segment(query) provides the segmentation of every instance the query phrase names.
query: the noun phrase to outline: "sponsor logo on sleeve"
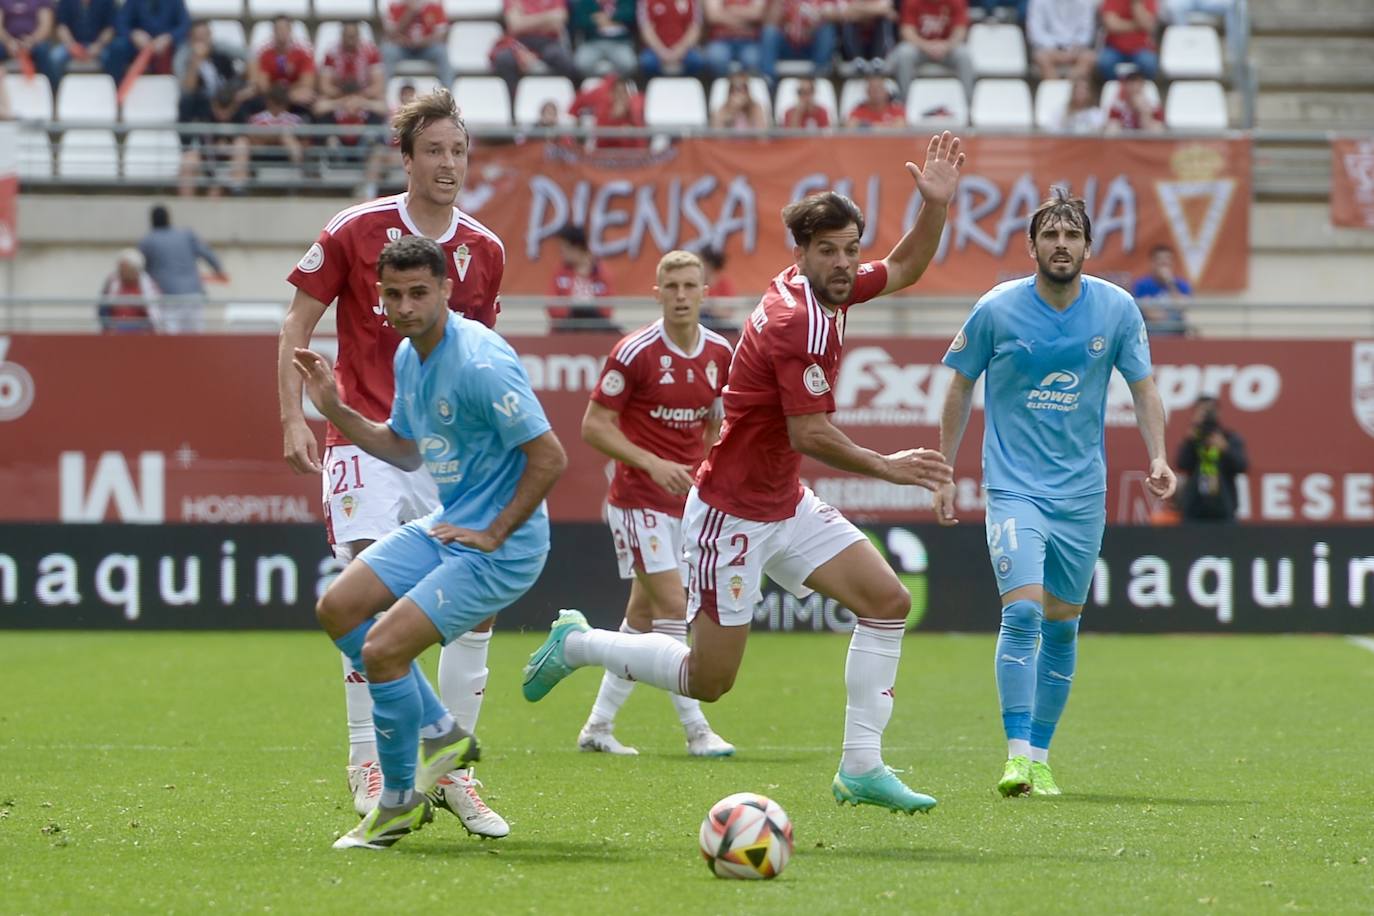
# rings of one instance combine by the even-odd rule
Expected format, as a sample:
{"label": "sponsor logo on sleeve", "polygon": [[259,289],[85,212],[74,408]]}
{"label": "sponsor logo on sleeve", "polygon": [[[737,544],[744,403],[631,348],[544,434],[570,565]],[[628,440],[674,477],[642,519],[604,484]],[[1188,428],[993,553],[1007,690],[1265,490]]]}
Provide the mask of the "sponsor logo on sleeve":
{"label": "sponsor logo on sleeve", "polygon": [[625,379],[623,375],[620,371],[613,369],[606,372],[602,378],[600,383],[600,387],[603,394],[609,397],[615,397],[621,394],[625,388]]}
{"label": "sponsor logo on sleeve", "polygon": [[317,242],[312,244],[305,254],[298,263],[297,268],[304,273],[315,273],[323,266],[325,257],[323,247]]}
{"label": "sponsor logo on sleeve", "polygon": [[804,370],[803,382],[807,390],[815,396],[821,396],[830,391],[830,385],[823,370],[819,365],[812,363]]}

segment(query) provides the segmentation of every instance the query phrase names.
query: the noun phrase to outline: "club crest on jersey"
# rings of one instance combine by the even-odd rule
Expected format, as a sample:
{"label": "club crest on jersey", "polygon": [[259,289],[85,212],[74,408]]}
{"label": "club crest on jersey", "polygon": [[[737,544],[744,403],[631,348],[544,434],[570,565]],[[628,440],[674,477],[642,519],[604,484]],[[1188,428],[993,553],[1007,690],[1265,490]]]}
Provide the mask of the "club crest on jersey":
{"label": "club crest on jersey", "polygon": [[650,536],[648,544],[649,543],[650,552],[656,554],[660,551],[661,542],[657,536]]}
{"label": "club crest on jersey", "polygon": [[717,363],[713,360],[708,362],[705,368],[705,374],[708,384],[714,389],[717,387],[718,373]]}
{"label": "club crest on jersey", "polygon": [[601,380],[600,385],[601,390],[607,397],[615,397],[622,393],[625,388],[625,379],[622,373],[613,369],[606,372]]}
{"label": "club crest on jersey", "polygon": [[1093,336],[1088,346],[1089,355],[1094,358],[1102,356],[1106,350],[1106,340],[1103,335]]}
{"label": "club crest on jersey", "polygon": [[467,244],[461,244],[454,250],[453,257],[454,262],[460,281],[465,281],[469,266],[471,262],[471,254]]}
{"label": "club crest on jersey", "polygon": [[806,388],[812,395],[821,396],[830,391],[830,386],[823,369],[819,365],[812,363],[804,370],[803,381]]}
{"label": "club crest on jersey", "polygon": [[357,501],[355,497],[351,495],[344,495],[339,503],[347,519],[351,519],[356,511],[357,505]]}
{"label": "club crest on jersey", "polygon": [[694,382],[694,372],[693,368],[689,366],[686,370],[686,381],[690,384]]}
{"label": "club crest on jersey", "polygon": [[446,424],[451,424],[454,419],[453,408],[446,398],[441,398],[437,401],[435,409],[440,421]]}
{"label": "club crest on jersey", "polygon": [[401,229],[397,227],[390,227],[385,231],[389,242],[394,242],[399,240],[402,235]]}
{"label": "club crest on jersey", "polygon": [[1010,574],[1014,566],[1014,562],[1010,556],[1004,554],[996,560],[996,572],[998,576],[1004,578]]}
{"label": "club crest on jersey", "polygon": [[325,256],[324,251],[320,243],[315,242],[307,251],[298,263],[297,268],[305,273],[313,273],[318,271],[323,265]]}
{"label": "club crest on jersey", "polygon": [[949,348],[949,352],[956,353],[964,350],[967,345],[967,338],[962,328],[956,335]]}
{"label": "club crest on jersey", "polygon": [[660,357],[660,368],[662,372],[659,384],[672,384],[676,381],[673,375],[672,361],[672,357],[668,355],[664,355]]}

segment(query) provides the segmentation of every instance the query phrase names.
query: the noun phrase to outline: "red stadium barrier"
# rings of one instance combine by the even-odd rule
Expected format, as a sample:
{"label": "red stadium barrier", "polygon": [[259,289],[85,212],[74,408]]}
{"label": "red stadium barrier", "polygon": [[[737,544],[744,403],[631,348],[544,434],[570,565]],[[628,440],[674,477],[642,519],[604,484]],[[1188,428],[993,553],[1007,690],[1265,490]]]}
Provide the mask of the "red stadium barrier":
{"label": "red stadium barrier", "polygon": [[[320,521],[320,480],[291,474],[282,459],[275,382],[275,339],[263,337],[0,337],[0,521],[277,523]],[[1172,450],[1188,427],[1191,404],[1200,393],[1219,393],[1222,421],[1247,438],[1252,464],[1242,495],[1243,515],[1267,523],[1369,523],[1374,520],[1374,341],[1233,341],[1161,339],[1154,343],[1155,372],[1170,416],[1168,441]],[[939,364],[946,341],[850,338],[836,388],[837,422],[862,444],[885,450],[936,444],[938,415],[949,372]],[[553,518],[559,522],[598,521],[606,488],[607,460],[579,441],[580,418],[611,338],[574,335],[515,339],[538,393],[570,455],[572,465],[549,499]],[[1143,488],[1144,454],[1124,384],[1118,377],[1108,408],[1109,521],[1118,524],[1145,523],[1154,509]],[[807,461],[802,471],[821,495],[859,522],[918,522],[932,519],[927,492],[846,475]],[[957,465],[962,516],[975,522],[981,515],[978,492],[981,415],[976,410]]]}

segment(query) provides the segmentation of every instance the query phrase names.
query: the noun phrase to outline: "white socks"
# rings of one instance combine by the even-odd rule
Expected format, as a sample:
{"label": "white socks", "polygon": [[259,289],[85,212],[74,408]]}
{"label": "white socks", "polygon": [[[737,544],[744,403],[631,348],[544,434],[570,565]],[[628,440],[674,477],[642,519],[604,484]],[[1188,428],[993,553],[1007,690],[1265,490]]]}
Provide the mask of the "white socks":
{"label": "white socks", "polygon": [[492,632],[467,632],[441,648],[438,666],[438,688],[441,701],[464,731],[474,735],[488,677],[487,658]]}
{"label": "white socks", "polygon": [[[613,722],[616,715],[633,690],[636,682],[619,677],[608,670],[603,674],[603,679],[588,720],[588,724],[607,724]],[[623,620],[619,632],[633,635],[641,632],[631,627],[627,620]]]}
{"label": "white socks", "polygon": [[564,642],[564,659],[573,667],[600,665],[617,676],[650,684],[661,689],[682,695],[688,694],[688,647],[674,638],[660,633],[630,634],[597,629],[569,633]]}
{"label": "white socks", "polygon": [[1008,759],[1019,756],[1029,757],[1032,753],[1032,749],[1028,740],[1024,739],[1008,739]]}
{"label": "white socks", "polygon": [[1049,748],[1037,748],[1032,746],[1029,750],[1029,757],[1032,762],[1047,763],[1048,761]]}
{"label": "white socks", "polygon": [[905,621],[859,618],[852,635],[845,666],[845,679],[847,698],[841,768],[846,775],[861,775],[882,765],[881,739],[893,709],[893,692],[905,628]]}
{"label": "white socks", "polygon": [[[677,693],[670,693],[670,699],[684,728],[689,730],[695,726],[706,724],[706,719],[701,710],[700,702],[692,697]],[[685,619],[666,618],[654,620],[652,624],[654,632],[669,636],[684,645],[688,643],[687,635],[688,625]]]}
{"label": "white socks", "polygon": [[373,705],[365,675],[355,670],[348,657],[341,653],[343,666],[347,721],[349,737],[349,765],[357,766],[378,760],[375,733],[372,718]]}

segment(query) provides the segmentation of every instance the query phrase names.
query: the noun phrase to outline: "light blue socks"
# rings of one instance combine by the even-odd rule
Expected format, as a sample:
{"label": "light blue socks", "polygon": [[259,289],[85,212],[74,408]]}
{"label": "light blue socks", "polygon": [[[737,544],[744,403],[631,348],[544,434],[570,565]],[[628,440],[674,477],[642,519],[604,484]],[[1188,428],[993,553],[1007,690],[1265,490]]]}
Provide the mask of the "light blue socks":
{"label": "light blue socks", "polygon": [[1029,740],[1031,736],[1031,713],[1036,687],[1036,644],[1041,632],[1043,609],[1040,603],[1029,600],[1017,600],[1002,608],[1002,621],[996,648],[995,670],[1004,727],[1008,740]]}
{"label": "light blue socks", "polygon": [[1048,749],[1056,727],[1067,703],[1076,666],[1076,641],[1079,625],[1079,618],[1071,620],[1044,620],[1041,629],[1041,642],[1036,667],[1036,682],[1030,732],[1030,742],[1033,749]]}

